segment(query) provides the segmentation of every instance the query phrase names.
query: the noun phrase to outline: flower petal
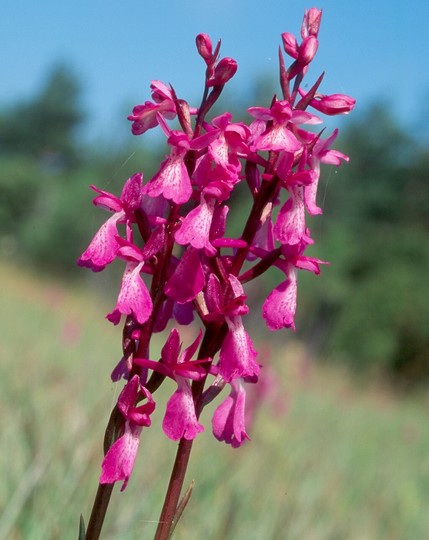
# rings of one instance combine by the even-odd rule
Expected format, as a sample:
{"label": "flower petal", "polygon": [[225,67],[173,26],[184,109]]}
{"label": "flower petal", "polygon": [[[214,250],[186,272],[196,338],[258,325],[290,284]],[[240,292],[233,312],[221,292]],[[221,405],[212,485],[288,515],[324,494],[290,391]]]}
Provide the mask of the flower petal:
{"label": "flower petal", "polygon": [[297,290],[296,269],[292,269],[289,274],[289,278],[273,290],[264,302],[262,310],[264,319],[269,329],[273,331],[283,328],[291,328],[295,330],[294,318],[297,304]]}
{"label": "flower petal", "polygon": [[245,430],[245,391],[241,381],[238,380],[231,383],[231,392],[227,398],[217,407],[213,416],[212,421],[213,434],[219,441],[223,441],[235,448],[241,446],[245,441],[250,439]]}
{"label": "flower petal", "polygon": [[205,248],[209,255],[214,255],[216,251],[209,241],[210,229],[213,217],[214,209],[214,200],[210,199],[207,203],[203,195],[200,204],[195,208],[189,212],[182,222],[180,229],[175,233],[175,241],[182,245],[190,244],[197,249],[203,249]]}
{"label": "flower petal", "polygon": [[192,194],[192,190],[191,181],[188,172],[181,156],[167,158],[158,172],[144,188],[144,193],[151,197],[156,197],[161,195],[177,204],[182,204],[187,202],[190,198]]}
{"label": "flower petal", "polygon": [[125,489],[132,472],[140,441],[140,436],[142,429],[140,426],[131,425],[128,421],[125,424],[125,432],[111,447],[106,454],[102,463],[102,472],[100,478],[100,484],[111,484],[117,481],[123,480],[121,491]]}
{"label": "flower petal", "polygon": [[205,277],[198,251],[192,247],[188,247],[171,277],[169,279],[164,289],[166,294],[180,304],[186,303],[194,299],[202,290],[205,284]]}
{"label": "flower petal", "polygon": [[121,315],[132,315],[138,323],[142,324],[148,320],[152,312],[153,307],[152,300],[145,284],[140,276],[140,272],[143,266],[143,262],[137,264],[133,262],[128,262],[123,276],[121,288],[115,309],[105,317],[115,325],[119,323]]}
{"label": "flower petal", "polygon": [[85,251],[78,260],[77,264],[82,267],[87,267],[96,272],[101,271],[116,258],[119,247],[116,237],[118,235],[117,224],[125,215],[123,211],[116,213],[105,222],[100,228]]}
{"label": "flower petal", "polygon": [[253,345],[251,338],[245,330],[240,316],[226,317],[229,330],[221,348],[219,366],[219,374],[228,382],[235,378],[257,376],[260,368],[256,361],[257,353]]}
{"label": "flower petal", "polygon": [[165,434],[171,439],[177,441],[183,437],[188,440],[193,440],[200,432],[204,431],[204,427],[198,422],[195,411],[195,407],[192,395],[191,387],[187,381],[181,377],[177,377],[178,388],[173,394],[168,401],[165,414],[162,425]]}

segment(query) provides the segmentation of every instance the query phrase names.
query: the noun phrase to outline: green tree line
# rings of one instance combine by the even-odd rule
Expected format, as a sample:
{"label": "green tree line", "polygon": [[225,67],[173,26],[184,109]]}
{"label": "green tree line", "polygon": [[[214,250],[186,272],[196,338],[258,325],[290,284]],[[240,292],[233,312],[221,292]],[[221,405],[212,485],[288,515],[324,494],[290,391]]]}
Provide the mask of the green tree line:
{"label": "green tree line", "polygon": [[[338,169],[328,168],[323,173],[320,204],[326,214],[313,220],[312,231],[316,241],[313,254],[332,262],[332,266],[323,269],[322,277],[301,275],[299,293],[299,335],[327,358],[347,363],[358,372],[382,374],[402,383],[412,385],[429,379],[429,286],[426,277],[429,260],[429,148],[415,138],[394,118],[384,104],[374,104],[366,110],[354,113],[349,119],[336,146],[351,157],[350,163]],[[81,144],[78,135],[84,119],[81,88],[77,76],[60,64],[51,71],[40,91],[27,102],[20,102],[0,111],[0,250],[2,257],[71,279],[77,279],[83,274],[74,266],[76,260],[105,216],[92,208],[89,184],[94,184],[114,192],[119,192],[124,178],[143,167],[146,176],[152,174],[166,150],[142,146],[142,138],[130,140],[129,146],[113,149]]]}

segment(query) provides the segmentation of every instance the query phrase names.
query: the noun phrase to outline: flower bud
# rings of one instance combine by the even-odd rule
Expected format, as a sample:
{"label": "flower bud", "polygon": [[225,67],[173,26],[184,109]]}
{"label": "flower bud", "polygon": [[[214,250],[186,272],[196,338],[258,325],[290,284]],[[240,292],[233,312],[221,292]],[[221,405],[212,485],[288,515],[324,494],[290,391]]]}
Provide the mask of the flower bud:
{"label": "flower bud", "polygon": [[295,36],[292,34],[288,32],[284,32],[282,35],[283,46],[286,53],[293,58],[297,60],[299,52],[299,47]]}
{"label": "flower bud", "polygon": [[313,36],[317,37],[319,31],[321,20],[322,14],[322,10],[315,8],[311,8],[305,12],[301,29],[301,35],[303,39],[309,36]]}
{"label": "flower bud", "polygon": [[318,98],[310,100],[310,105],[317,110],[327,115],[331,115],[344,114],[349,113],[354,107],[356,100],[349,96],[342,94],[334,94],[330,95],[323,95]]}
{"label": "flower bud", "polygon": [[212,45],[211,38],[206,34],[201,33],[197,35],[196,40],[196,45],[198,52],[205,62],[209,63],[212,57]]}
{"label": "flower bud", "polygon": [[316,54],[318,47],[318,39],[314,36],[309,36],[305,38],[299,48],[299,54],[297,60],[301,66],[305,66],[309,64],[313,59]]}
{"label": "flower bud", "polygon": [[207,82],[207,86],[211,87],[212,86],[224,85],[233,77],[236,72],[238,67],[237,63],[233,58],[225,57],[220,60],[215,69],[213,78]]}

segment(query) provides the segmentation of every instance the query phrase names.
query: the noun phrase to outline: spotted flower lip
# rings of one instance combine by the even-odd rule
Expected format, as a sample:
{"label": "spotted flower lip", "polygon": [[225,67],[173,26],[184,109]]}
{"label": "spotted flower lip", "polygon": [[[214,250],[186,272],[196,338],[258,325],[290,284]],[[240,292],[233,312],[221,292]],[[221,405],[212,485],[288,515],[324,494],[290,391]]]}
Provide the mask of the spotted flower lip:
{"label": "spotted flower lip", "polygon": [[291,328],[295,331],[295,324],[294,320],[297,304],[297,283],[296,270],[291,268],[288,279],[279,284],[270,294],[264,303],[262,310],[263,316],[267,325],[270,330],[279,330],[282,328]]}
{"label": "spotted flower lip", "polygon": [[226,319],[228,327],[228,332],[221,348],[219,359],[219,374],[228,382],[240,377],[246,377],[259,376],[260,367],[256,360],[257,358],[257,352],[249,335],[245,329],[240,316],[228,317]]}
{"label": "spotted flower lip", "polygon": [[99,194],[94,200],[94,205],[99,206],[108,211],[114,212],[114,215],[103,224],[92,240],[88,247],[80,257],[77,262],[78,266],[87,267],[96,272],[101,271],[117,257],[119,246],[117,241],[118,231],[117,227],[119,223],[125,223],[129,226],[134,220],[134,213],[140,206],[142,198],[142,187],[143,177],[142,173],[136,173],[127,180],[122,190],[120,197],[114,195],[93,186],[90,187]]}
{"label": "spotted flower lip", "polygon": [[204,272],[198,251],[191,246],[188,247],[174,272],[165,285],[165,293],[170,297],[180,304],[184,304],[195,299],[198,294],[203,290],[205,283],[205,277]]}
{"label": "spotted flower lip", "polygon": [[218,406],[213,415],[212,421],[213,435],[219,440],[231,445],[234,449],[240,447],[245,441],[250,439],[246,432],[245,425],[245,401],[246,395],[243,383],[240,379],[235,379],[231,384],[231,392],[223,402]]}
{"label": "spotted flower lip", "polygon": [[184,161],[189,145],[186,137],[183,133],[182,136],[173,136],[169,138],[169,143],[172,149],[170,154],[162,164],[158,172],[144,188],[143,193],[151,197],[156,197],[161,195],[166,199],[168,199],[177,204],[182,204],[187,202],[190,198],[192,194],[192,189],[191,180]]}
{"label": "spotted flower lip", "polygon": [[216,255],[216,250],[210,242],[210,233],[215,207],[215,202],[213,198],[205,197],[202,193],[200,204],[192,210],[187,215],[183,220],[180,227],[175,235],[176,242],[182,245],[190,244],[194,249],[203,250],[209,255]]}
{"label": "spotted flower lip", "polygon": [[117,228],[118,223],[123,222],[125,218],[125,213],[122,211],[116,213],[103,224],[92,240],[90,244],[77,261],[78,266],[90,268],[93,272],[100,272],[116,258],[119,247],[116,238],[118,233]]}
{"label": "spotted flower lip", "polygon": [[[149,391],[145,388],[140,386],[139,378],[136,374],[125,386],[118,399],[118,409],[125,420],[124,433],[113,444],[105,455],[102,465],[102,472],[100,478],[100,484],[111,484],[118,481],[123,481],[121,491],[125,490],[132,472],[140,443],[140,435],[143,427],[149,427],[151,424],[150,416],[155,409],[155,403]],[[146,403],[136,407],[135,404],[139,393],[146,399]]]}
{"label": "spotted flower lip", "polygon": [[106,316],[109,321],[116,325],[120,322],[121,315],[132,315],[138,323],[143,324],[149,319],[153,308],[153,302],[146,286],[140,275],[144,262],[138,263],[128,262],[123,277],[120,291],[116,305],[113,311]]}

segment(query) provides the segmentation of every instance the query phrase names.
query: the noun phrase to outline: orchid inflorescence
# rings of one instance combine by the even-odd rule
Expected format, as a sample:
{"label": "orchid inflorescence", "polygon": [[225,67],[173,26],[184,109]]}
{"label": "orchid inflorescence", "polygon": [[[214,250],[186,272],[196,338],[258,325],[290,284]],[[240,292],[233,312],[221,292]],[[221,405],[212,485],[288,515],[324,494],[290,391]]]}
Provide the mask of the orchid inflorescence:
{"label": "orchid inflorescence", "polygon": [[[206,64],[204,93],[199,109],[176,97],[175,90],[159,81],[151,82],[152,100],[135,107],[130,116],[133,134],[138,135],[159,126],[166,136],[170,152],[155,175],[146,183],[140,171],[127,180],[119,197],[92,186],[97,195],[94,204],[114,213],[101,227],[77,263],[98,272],[118,258],[126,262],[117,304],[106,318],[116,325],[124,318],[122,359],[112,372],[113,381],[125,379],[126,383],[117,401],[115,426],[106,444],[100,483],[111,484],[121,480],[125,489],[132,471],[143,427],[150,426],[155,404],[153,394],[167,377],[173,380],[177,387],[167,402],[162,428],[171,440],[194,439],[204,428],[199,421],[201,410],[229,384],[230,393],[214,412],[212,426],[215,438],[239,448],[248,438],[245,425],[245,386],[256,383],[260,372],[257,352],[243,322],[249,311],[244,286],[275,265],[284,275],[284,279],[268,294],[261,312],[269,329],[295,328],[298,270],[308,270],[318,275],[322,261],[304,254],[313,241],[306,224],[306,214],[315,215],[323,212],[315,203],[321,163],[339,165],[347,156],[331,147],[337,136],[337,130],[324,139],[323,132],[304,128],[322,123],[318,115],[306,111],[309,107],[328,115],[347,113],[354,107],[355,100],[343,94],[323,95],[318,92],[323,73],[308,91],[303,91],[302,82],[316,53],[322,12],[313,7],[305,13],[301,30],[301,43],[290,32],[282,35],[283,49],[293,62],[286,68],[283,50],[279,49],[281,100],[275,95],[268,107],[256,106],[249,109],[251,123],[234,122],[228,111],[208,121],[206,116],[219,97],[225,85],[236,74],[237,64],[231,57],[219,58],[220,40],[214,50],[209,35],[201,34],[196,37],[197,51]],[[252,206],[241,235],[234,239],[226,235],[230,198],[237,185],[247,183]],[[163,331],[172,319],[175,324],[165,341],[159,360],[150,359],[149,346],[153,334]],[[199,320],[199,328],[193,341],[183,350],[179,328],[195,320]],[[166,120],[177,119],[179,129],[173,129]]]}

